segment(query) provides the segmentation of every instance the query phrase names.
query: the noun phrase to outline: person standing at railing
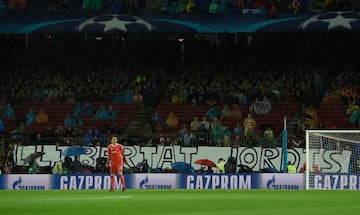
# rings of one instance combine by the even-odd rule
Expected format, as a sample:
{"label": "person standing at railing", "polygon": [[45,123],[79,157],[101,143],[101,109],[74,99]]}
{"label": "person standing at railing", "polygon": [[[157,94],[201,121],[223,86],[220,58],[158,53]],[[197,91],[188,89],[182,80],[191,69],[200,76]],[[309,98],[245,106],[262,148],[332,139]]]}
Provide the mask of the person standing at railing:
{"label": "person standing at railing", "polygon": [[225,160],[223,158],[219,158],[218,160],[216,172],[219,173],[225,173]]}
{"label": "person standing at railing", "polygon": [[295,166],[290,162],[288,162],[287,167],[287,173],[297,173],[297,170]]}

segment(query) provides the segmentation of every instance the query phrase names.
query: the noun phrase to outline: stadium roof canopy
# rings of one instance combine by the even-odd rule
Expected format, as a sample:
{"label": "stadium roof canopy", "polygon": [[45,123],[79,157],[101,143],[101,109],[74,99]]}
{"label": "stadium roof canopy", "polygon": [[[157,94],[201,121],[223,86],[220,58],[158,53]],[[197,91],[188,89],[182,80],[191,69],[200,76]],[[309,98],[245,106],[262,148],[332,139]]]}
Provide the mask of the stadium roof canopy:
{"label": "stadium roof canopy", "polygon": [[276,32],[344,32],[356,32],[360,30],[360,13],[349,11],[332,11],[334,12],[314,13],[291,13],[281,14],[276,18],[269,18],[264,14],[192,14],[170,15],[138,15],[112,14],[62,15],[3,16],[0,20],[0,33],[18,33],[22,34],[33,33],[95,33],[108,34],[119,33],[233,33]]}

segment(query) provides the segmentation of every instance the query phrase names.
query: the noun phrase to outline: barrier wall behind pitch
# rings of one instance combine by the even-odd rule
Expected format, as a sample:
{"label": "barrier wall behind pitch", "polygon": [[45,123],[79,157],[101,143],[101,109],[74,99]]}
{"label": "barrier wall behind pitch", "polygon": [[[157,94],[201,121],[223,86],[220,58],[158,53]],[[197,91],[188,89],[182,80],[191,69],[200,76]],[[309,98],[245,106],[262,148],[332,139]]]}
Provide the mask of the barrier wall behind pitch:
{"label": "barrier wall behind pitch", "polygon": [[[297,174],[269,173],[257,174],[253,173],[249,174],[161,174],[163,173],[145,174],[125,174],[125,178],[127,185],[127,189],[236,189],[240,190],[245,189],[304,189],[304,174]],[[29,174],[10,174],[6,175],[0,175],[0,189],[11,190],[46,190],[50,189],[69,190],[84,190],[89,189],[94,190],[105,190],[110,189],[110,175],[106,174],[73,175],[41,174],[35,175]],[[118,178],[116,181],[116,188],[121,190],[121,184]]]}

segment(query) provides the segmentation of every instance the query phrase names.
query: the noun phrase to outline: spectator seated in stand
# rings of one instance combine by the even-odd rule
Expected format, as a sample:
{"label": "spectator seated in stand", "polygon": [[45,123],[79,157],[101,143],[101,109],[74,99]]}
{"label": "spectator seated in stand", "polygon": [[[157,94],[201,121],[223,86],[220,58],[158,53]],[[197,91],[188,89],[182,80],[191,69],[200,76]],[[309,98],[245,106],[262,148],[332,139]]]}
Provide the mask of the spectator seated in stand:
{"label": "spectator seated in stand", "polygon": [[29,110],[25,117],[26,123],[25,121],[26,126],[29,126],[36,122],[37,115],[36,114],[33,110],[34,109],[29,109]]}
{"label": "spectator seated in stand", "polygon": [[5,128],[3,120],[0,118],[0,133],[3,132],[7,131],[5,129]]}
{"label": "spectator seated in stand", "polygon": [[102,0],[84,0],[82,3],[82,7],[81,5],[82,10],[87,11],[100,11],[102,9],[103,5],[103,4]]}
{"label": "spectator seated in stand", "polygon": [[309,106],[309,107],[305,109],[305,124],[307,127],[308,128],[312,129],[317,128],[318,124],[318,122],[317,111],[311,106]]}
{"label": "spectator seated in stand", "polygon": [[247,0],[234,0],[233,4],[236,8],[240,8],[241,9],[245,8],[245,1]]}
{"label": "spectator seated in stand", "polygon": [[166,124],[170,127],[177,127],[178,125],[178,119],[175,115],[174,112],[170,112],[169,115],[166,120]]}
{"label": "spectator seated in stand", "polygon": [[211,124],[210,125],[210,129],[212,130],[216,130],[221,129],[219,130],[223,129],[223,127],[220,120],[219,121],[218,117],[214,117],[212,120]]}
{"label": "spectator seated in stand", "polygon": [[207,11],[211,14],[216,14],[220,12],[221,0],[212,0],[209,6],[209,11]]}
{"label": "spectator seated in stand", "polygon": [[333,11],[335,9],[335,5],[334,0],[326,0],[324,1],[323,10],[326,11]]}
{"label": "spectator seated in stand", "polygon": [[247,141],[248,140],[252,140],[254,136],[256,129],[256,120],[252,117],[251,113],[248,113],[247,118],[244,119],[243,123],[244,131],[244,135]]}
{"label": "spectator seated in stand", "polygon": [[183,125],[181,129],[179,130],[178,134],[180,138],[181,144],[183,146],[191,146],[192,144],[191,132],[189,130],[187,126],[188,125]]}
{"label": "spectator seated in stand", "polygon": [[187,0],[179,0],[177,4],[176,13],[178,14],[182,14],[186,13]]}
{"label": "spectator seated in stand", "polygon": [[266,141],[266,144],[269,146],[273,146],[274,144],[274,132],[272,128],[272,126],[266,126],[266,128],[264,132],[264,137]]}
{"label": "spectator seated in stand", "polygon": [[1,117],[3,119],[15,119],[15,112],[12,107],[11,104],[7,104],[7,105]]}
{"label": "spectator seated in stand", "polygon": [[262,110],[263,114],[266,114],[270,112],[272,107],[272,105],[269,99],[265,96],[264,95],[262,102]]}
{"label": "spectator seated in stand", "polygon": [[212,106],[216,105],[218,102],[214,95],[210,95],[209,98],[206,99],[206,104]]}
{"label": "spectator seated in stand", "polygon": [[89,102],[87,102],[83,105],[81,113],[87,116],[91,116],[92,115],[94,110],[94,106]]}
{"label": "spectator seated in stand", "polygon": [[360,113],[360,109],[358,105],[356,110],[355,108],[353,111],[354,112],[352,112],[350,117],[349,120],[350,123],[355,124],[359,121]]}
{"label": "spectator seated in stand", "polygon": [[104,133],[102,134],[107,134],[107,135],[111,134],[111,130],[109,125],[107,124],[106,120],[104,120],[100,122],[100,132]]}
{"label": "spectator seated in stand", "polygon": [[208,109],[206,113],[206,116],[209,118],[220,117],[220,112],[217,108],[213,107],[212,107]]}
{"label": "spectator seated in stand", "polygon": [[121,129],[118,123],[116,122],[112,122],[114,123],[110,126],[110,130],[111,134],[115,134],[116,136],[116,134],[120,135],[121,131]]}
{"label": "spectator seated in stand", "polygon": [[276,8],[276,4],[272,4],[270,8],[269,9],[266,14],[266,18],[271,19],[278,19],[279,17],[279,11],[277,7]]}
{"label": "spectator seated in stand", "polygon": [[240,106],[237,104],[233,104],[231,109],[230,112],[230,116],[233,118],[242,119],[242,112]]}
{"label": "spectator seated in stand", "polygon": [[264,111],[262,102],[257,98],[251,103],[251,105],[249,107],[249,111],[253,114],[263,114]]}
{"label": "spectator seated in stand", "polygon": [[118,94],[113,97],[112,101],[113,103],[126,104],[131,104],[135,102],[138,103],[140,98],[137,98],[141,96],[141,101],[142,99],[141,93],[140,95],[135,94],[134,96],[133,94],[129,92],[125,92],[125,93]]}
{"label": "spectator seated in stand", "polygon": [[158,112],[155,112],[153,117],[151,119],[152,124],[158,123],[163,124],[164,122],[164,121]]}
{"label": "spectator seated in stand", "polygon": [[224,105],[224,107],[221,111],[221,118],[230,118],[231,116],[231,112],[228,106],[229,105]]}
{"label": "spectator seated in stand", "polygon": [[133,96],[132,94],[132,101],[131,103],[135,102],[137,104],[143,104],[144,99],[143,98],[142,94],[137,90],[137,92],[136,90]]}
{"label": "spectator seated in stand", "polygon": [[187,4],[186,5],[186,13],[191,14],[197,14],[201,12],[198,7],[197,8],[196,1],[194,0],[188,0]]}
{"label": "spectator seated in stand", "polygon": [[106,143],[105,138],[103,134],[99,129],[95,129],[94,136],[93,134],[94,139],[93,140],[93,144],[97,146],[106,146]]}
{"label": "spectator seated in stand", "polygon": [[65,118],[64,121],[64,126],[67,127],[73,127],[75,125],[74,118],[70,115],[72,114],[68,113]]}
{"label": "spectator seated in stand", "polygon": [[225,134],[224,133],[223,146],[225,147],[229,147],[233,145],[233,144],[229,135]]}
{"label": "spectator seated in stand", "polygon": [[224,137],[225,133],[225,131],[221,125],[220,121],[216,121],[218,122],[213,122],[211,131],[210,132],[212,145],[215,146],[215,145],[222,146],[223,144]]}
{"label": "spectator seated in stand", "polygon": [[86,146],[94,146],[94,136],[95,136],[93,131],[92,129],[88,129],[88,131],[84,134],[83,139],[83,145]]}
{"label": "spectator seated in stand", "polygon": [[302,9],[302,6],[299,0],[292,0],[290,4],[289,3],[289,8],[292,12],[296,13],[301,11],[300,10]]}
{"label": "spectator seated in stand", "polygon": [[191,132],[198,132],[200,129],[200,122],[198,118],[199,117],[193,117],[193,120],[190,124],[190,128]]}
{"label": "spectator seated in stand", "polygon": [[104,105],[100,105],[94,116],[94,118],[98,120],[102,119],[106,119],[108,118],[108,114],[107,110],[106,110]]}
{"label": "spectator seated in stand", "polygon": [[81,117],[79,116],[73,116],[74,124],[74,126],[82,127],[83,125],[83,121]]}
{"label": "spectator seated in stand", "polygon": [[237,122],[236,126],[233,131],[234,133],[234,135],[238,135],[242,136],[244,133],[244,129],[241,123],[239,122]]}
{"label": "spectator seated in stand", "polygon": [[219,13],[225,14],[229,12],[229,0],[221,0],[220,5]]}
{"label": "spectator seated in stand", "polygon": [[43,109],[42,107],[37,115],[37,119],[36,117],[37,124],[47,124],[49,119],[47,112],[46,114],[44,107]]}
{"label": "spectator seated in stand", "polygon": [[175,104],[178,103],[182,103],[184,100],[183,96],[181,95],[179,91],[178,91],[174,92],[174,93],[171,98],[171,102]]}
{"label": "spectator seated in stand", "polygon": [[107,112],[108,116],[107,117],[108,119],[112,119],[114,120],[118,118],[118,114],[116,110],[115,111],[111,105],[108,105],[108,109]]}
{"label": "spectator seated in stand", "polygon": [[211,128],[211,123],[208,121],[206,116],[203,116],[202,118],[202,122],[201,120],[200,123],[199,131],[204,132],[209,132]]}
{"label": "spectator seated in stand", "polygon": [[74,116],[77,116],[85,114],[83,112],[83,111],[82,107],[80,103],[78,103],[75,105],[74,112]]}

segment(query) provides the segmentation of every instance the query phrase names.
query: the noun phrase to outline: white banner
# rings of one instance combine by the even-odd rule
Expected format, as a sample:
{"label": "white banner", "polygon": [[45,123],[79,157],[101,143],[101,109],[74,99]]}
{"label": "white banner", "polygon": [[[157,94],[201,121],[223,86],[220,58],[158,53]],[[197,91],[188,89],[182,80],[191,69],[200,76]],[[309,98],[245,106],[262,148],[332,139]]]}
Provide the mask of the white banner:
{"label": "white banner", "polygon": [[[258,171],[264,168],[273,168],[279,171],[282,169],[282,148],[245,147],[232,148],[230,147],[192,147],[170,146],[144,147],[138,146],[125,146],[125,154],[128,161],[128,167],[134,167],[146,158],[151,168],[158,168],[162,169],[171,168],[171,164],[175,162],[183,162],[190,163],[196,170],[201,168],[201,166],[193,163],[198,159],[208,158],[216,163],[220,157],[226,159],[232,155],[237,160],[237,164],[241,164],[250,167],[254,171]],[[61,153],[69,146],[41,145],[39,146],[16,146],[14,153],[14,157],[16,164],[22,166],[28,164],[24,164],[24,159],[33,152],[45,152],[37,161],[40,166],[53,166],[59,160],[64,161],[64,157]],[[316,153],[317,158],[316,160],[321,170],[347,173],[349,164],[351,152],[347,151],[321,150]],[[87,154],[79,156],[82,163],[91,166],[95,166],[97,158],[107,157],[107,147],[83,147],[87,149]],[[305,161],[305,149],[301,148],[288,149],[288,160],[296,166],[299,171]]]}

